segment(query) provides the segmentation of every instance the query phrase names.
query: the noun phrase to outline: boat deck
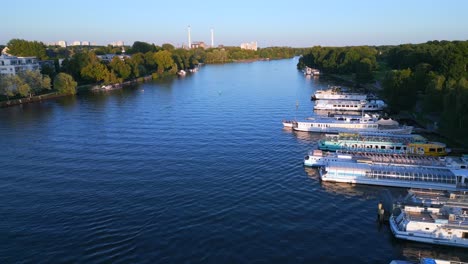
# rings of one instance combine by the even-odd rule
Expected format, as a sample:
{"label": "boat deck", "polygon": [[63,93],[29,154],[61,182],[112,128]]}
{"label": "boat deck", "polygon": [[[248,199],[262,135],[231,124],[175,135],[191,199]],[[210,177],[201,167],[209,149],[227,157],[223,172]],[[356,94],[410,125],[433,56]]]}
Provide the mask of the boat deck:
{"label": "boat deck", "polygon": [[445,167],[446,163],[435,157],[425,156],[396,154],[384,153],[375,153],[355,151],[340,150],[338,153],[347,154],[351,154],[355,156],[368,159],[374,162],[392,164],[420,165],[428,166],[432,166]]}

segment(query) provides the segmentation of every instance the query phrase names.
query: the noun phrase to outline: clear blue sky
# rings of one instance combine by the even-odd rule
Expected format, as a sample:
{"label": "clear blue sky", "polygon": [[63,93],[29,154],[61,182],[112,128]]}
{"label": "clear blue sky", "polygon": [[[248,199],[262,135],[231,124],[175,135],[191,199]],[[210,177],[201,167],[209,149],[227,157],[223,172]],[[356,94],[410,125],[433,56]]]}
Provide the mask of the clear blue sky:
{"label": "clear blue sky", "polygon": [[243,42],[257,41],[260,47],[275,46],[310,47],[315,45],[330,46],[399,44],[406,43],[419,43],[431,40],[468,40],[468,1],[464,0],[319,0],[292,0],[288,1],[274,0],[217,0],[135,0],[131,1],[81,0],[70,1],[58,0],[11,0],[2,2],[2,21],[0,25],[0,44],[5,44],[12,38],[42,41],[46,43],[64,40],[69,43],[76,40],[106,44],[120,40],[130,45],[135,41],[143,41],[157,44],[170,43],[177,46],[187,43],[187,26],[191,25],[192,41],[203,41],[210,44],[210,28],[214,29],[215,45],[222,44],[236,46]]}

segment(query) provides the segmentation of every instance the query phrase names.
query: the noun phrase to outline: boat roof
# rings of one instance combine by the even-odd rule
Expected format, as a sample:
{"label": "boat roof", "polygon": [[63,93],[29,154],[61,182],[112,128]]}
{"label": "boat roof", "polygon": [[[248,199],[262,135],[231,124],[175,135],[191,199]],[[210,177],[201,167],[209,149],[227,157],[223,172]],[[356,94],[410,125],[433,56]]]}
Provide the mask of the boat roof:
{"label": "boat roof", "polygon": [[[322,100],[318,100],[315,105],[320,104],[357,104],[361,104],[361,100],[339,100],[329,99],[326,99]],[[371,103],[384,104],[386,103],[382,100],[364,100],[364,101],[366,104]]]}
{"label": "boat roof", "polygon": [[460,176],[468,177],[468,170],[464,169],[454,169],[443,167],[438,168],[430,167],[412,167],[402,166],[398,164],[385,165],[381,164],[355,163],[338,161],[334,162],[329,162],[326,169],[360,171],[362,172],[373,171],[392,172],[399,173],[402,175],[419,173],[417,174],[444,176],[448,178]]}

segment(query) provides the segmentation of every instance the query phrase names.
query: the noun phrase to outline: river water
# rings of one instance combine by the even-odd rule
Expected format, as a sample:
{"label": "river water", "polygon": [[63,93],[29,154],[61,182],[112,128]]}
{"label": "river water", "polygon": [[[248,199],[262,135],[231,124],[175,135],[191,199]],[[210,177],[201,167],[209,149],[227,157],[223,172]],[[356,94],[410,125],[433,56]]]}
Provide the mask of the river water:
{"label": "river water", "polygon": [[413,259],[419,256],[446,258],[468,261],[468,253],[463,250],[402,241],[393,238],[388,226],[375,222],[380,192],[385,188],[320,183],[316,170],[302,167],[302,159],[320,135],[292,132],[282,128],[281,119],[312,116],[310,96],[315,90],[334,83],[325,79],[309,79],[296,69],[297,59],[203,66],[199,72],[180,78],[150,82],[115,91],[86,94],[33,104],[0,109],[0,263],[28,263],[49,262],[194,263],[386,263],[393,259]]}

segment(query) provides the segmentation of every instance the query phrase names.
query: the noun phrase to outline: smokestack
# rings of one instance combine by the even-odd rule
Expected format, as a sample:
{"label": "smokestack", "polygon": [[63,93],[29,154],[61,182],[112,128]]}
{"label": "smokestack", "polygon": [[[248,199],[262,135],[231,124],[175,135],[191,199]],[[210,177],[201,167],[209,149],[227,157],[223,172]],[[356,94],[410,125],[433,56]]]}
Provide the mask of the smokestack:
{"label": "smokestack", "polygon": [[188,48],[191,49],[191,37],[190,26],[188,26]]}
{"label": "smokestack", "polygon": [[213,49],[214,45],[214,32],[212,28],[211,30],[211,46]]}

